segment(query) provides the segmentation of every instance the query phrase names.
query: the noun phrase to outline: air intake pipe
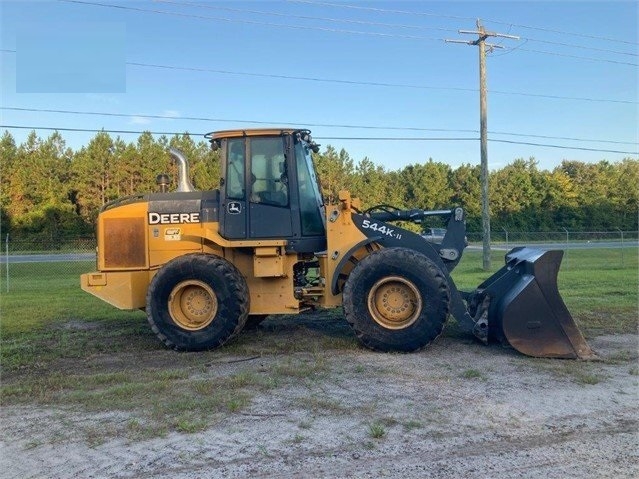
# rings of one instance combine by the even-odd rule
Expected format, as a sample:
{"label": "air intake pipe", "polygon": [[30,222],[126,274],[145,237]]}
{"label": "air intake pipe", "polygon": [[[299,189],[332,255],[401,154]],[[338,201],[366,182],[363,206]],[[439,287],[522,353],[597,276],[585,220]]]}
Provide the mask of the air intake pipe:
{"label": "air intake pipe", "polygon": [[169,151],[178,168],[177,187],[176,192],[189,192],[196,191],[189,178],[189,167],[188,162],[185,157],[180,150],[171,147]]}

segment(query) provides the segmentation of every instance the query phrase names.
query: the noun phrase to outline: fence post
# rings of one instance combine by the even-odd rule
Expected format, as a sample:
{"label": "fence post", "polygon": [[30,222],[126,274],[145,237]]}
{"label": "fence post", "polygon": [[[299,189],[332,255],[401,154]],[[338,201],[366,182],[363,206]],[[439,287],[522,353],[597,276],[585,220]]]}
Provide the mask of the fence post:
{"label": "fence post", "polygon": [[6,276],[6,291],[8,294],[9,290],[9,234],[7,234],[6,237],[5,254]]}
{"label": "fence post", "polygon": [[504,231],[505,235],[506,250],[508,253],[509,249],[509,241],[508,232],[503,226],[502,229]]}
{"label": "fence post", "polygon": [[569,241],[569,232],[566,228],[562,228],[566,233],[566,268],[568,265],[568,259]]}

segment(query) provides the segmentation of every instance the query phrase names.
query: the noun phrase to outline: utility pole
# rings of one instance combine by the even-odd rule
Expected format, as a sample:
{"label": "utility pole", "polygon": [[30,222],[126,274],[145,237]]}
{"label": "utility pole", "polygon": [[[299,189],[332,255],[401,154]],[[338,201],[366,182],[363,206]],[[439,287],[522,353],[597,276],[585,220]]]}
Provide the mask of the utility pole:
{"label": "utility pole", "polygon": [[488,37],[496,37],[514,39],[519,39],[519,37],[515,36],[491,32],[487,32],[484,28],[479,19],[476,21],[477,31],[459,30],[459,34],[474,34],[478,35],[478,39],[474,41],[452,40],[447,39],[446,42],[453,43],[462,43],[479,47],[480,113],[480,145],[481,171],[480,176],[482,199],[482,218],[483,240],[483,269],[487,271],[491,269],[490,230],[489,197],[489,188],[488,181],[489,177],[488,166],[487,131],[487,103],[486,68],[486,47],[491,51],[497,48],[505,48],[499,45],[489,44],[485,42]]}

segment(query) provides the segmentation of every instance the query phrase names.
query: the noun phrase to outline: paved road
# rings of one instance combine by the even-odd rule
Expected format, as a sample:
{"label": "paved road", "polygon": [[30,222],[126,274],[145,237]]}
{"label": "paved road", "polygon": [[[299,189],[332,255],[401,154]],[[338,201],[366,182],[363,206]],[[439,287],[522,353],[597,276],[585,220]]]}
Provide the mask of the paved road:
{"label": "paved road", "polygon": [[[563,249],[561,250],[578,249],[605,248],[619,249],[617,248],[639,248],[639,242],[636,240],[622,241],[606,241],[590,242],[586,241],[582,242],[561,242],[537,244],[515,243],[509,243],[508,246],[501,243],[492,245],[490,249],[497,250],[502,250],[506,251],[518,246],[526,246],[546,250]],[[482,249],[481,244],[473,244],[471,249]]]}
{"label": "paved road", "polygon": [[[65,262],[88,261],[96,261],[96,253],[66,253],[64,254],[43,254],[21,255],[9,255],[8,259],[10,264],[15,263],[53,262]],[[0,258],[0,263],[3,264],[7,262],[7,256],[3,254]]]}

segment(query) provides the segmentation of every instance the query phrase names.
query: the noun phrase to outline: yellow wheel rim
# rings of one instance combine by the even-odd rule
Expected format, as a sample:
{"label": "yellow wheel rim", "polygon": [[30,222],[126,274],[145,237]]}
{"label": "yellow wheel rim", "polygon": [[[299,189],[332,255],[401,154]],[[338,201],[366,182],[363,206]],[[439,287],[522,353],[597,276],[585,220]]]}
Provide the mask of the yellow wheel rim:
{"label": "yellow wheel rim", "polygon": [[190,280],[179,283],[172,291],[168,299],[169,311],[172,318],[181,328],[192,331],[200,330],[206,327],[214,320],[218,310],[218,303],[216,295],[210,286],[203,282],[198,280]]}
{"label": "yellow wheel rim", "polygon": [[422,304],[421,295],[415,285],[407,279],[396,276],[390,276],[382,279],[376,282],[371,289],[368,295],[368,306],[369,312],[374,320],[382,326],[388,329],[403,329],[413,324],[417,319],[422,309]]}

